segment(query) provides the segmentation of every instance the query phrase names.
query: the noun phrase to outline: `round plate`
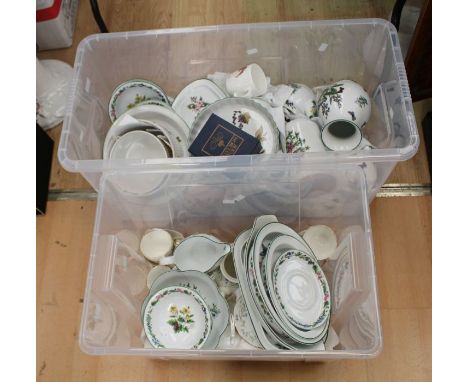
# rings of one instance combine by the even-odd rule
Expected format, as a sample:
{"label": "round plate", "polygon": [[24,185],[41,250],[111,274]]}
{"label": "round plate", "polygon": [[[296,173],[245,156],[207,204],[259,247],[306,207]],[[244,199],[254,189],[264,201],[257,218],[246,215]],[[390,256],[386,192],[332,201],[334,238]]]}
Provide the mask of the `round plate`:
{"label": "round plate", "polygon": [[227,95],[212,81],[205,79],[199,79],[188,84],[177,96],[172,104],[172,108],[176,111],[178,115],[182,117],[188,126],[191,126],[196,117],[199,112],[209,105],[219,100],[227,97]]}
{"label": "round plate", "polygon": [[157,348],[198,349],[202,347],[209,335],[211,328],[211,315],[206,304],[200,296],[193,290],[186,288],[172,286],[161,290],[152,296],[148,302],[145,309],[143,326],[148,339],[153,346]]}
{"label": "round plate", "polygon": [[166,142],[172,151],[173,153],[173,157],[177,158],[184,157],[188,156],[188,151],[187,140],[182,137],[175,135],[168,129],[164,127],[160,124],[147,120],[139,120],[151,126],[151,131],[156,130],[154,131],[159,131],[164,135],[159,139],[166,139]]}
{"label": "round plate", "polygon": [[317,327],[323,324],[330,312],[330,293],[325,276],[318,263],[310,256],[304,252],[294,250],[283,253],[276,262],[273,271],[273,287],[274,293],[279,302],[281,308],[291,322],[300,328],[308,329]]}
{"label": "round plate", "polygon": [[271,154],[279,151],[279,135],[278,128],[271,115],[265,108],[255,101],[250,99],[232,97],[234,98],[224,98],[206,107],[198,114],[193,123],[190,130],[189,142],[192,143],[203,127],[208,119],[213,113],[224,119],[249,134],[259,139],[262,145],[263,153]]}
{"label": "round plate", "polygon": [[333,297],[334,295],[333,303],[334,309],[337,310],[342,302],[347,296],[352,287],[352,279],[349,260],[349,256],[345,252],[337,261],[337,263],[335,267],[332,285],[333,285]]}
{"label": "round plate", "polygon": [[243,298],[238,298],[233,312],[234,316],[235,324],[237,331],[242,338],[251,345],[257,348],[262,348],[254,329],[252,322]]}
{"label": "round plate", "polygon": [[164,288],[171,286],[176,286],[185,287],[195,291],[201,296],[206,303],[211,314],[212,320],[212,328],[208,338],[203,348],[208,349],[212,349],[216,348],[220,337],[228,325],[229,319],[229,308],[225,299],[221,296],[215,283],[208,275],[197,271],[178,271],[174,270],[165,273],[159,276],[153,283],[149,292],[142,305],[141,317],[144,322],[144,316],[145,308],[152,295]]}
{"label": "round plate", "polygon": [[121,115],[141,102],[148,100],[158,100],[167,103],[169,103],[167,96],[159,86],[150,81],[138,79],[129,80],[117,86],[113,92],[109,102],[108,110],[110,119],[113,122],[118,119]]}

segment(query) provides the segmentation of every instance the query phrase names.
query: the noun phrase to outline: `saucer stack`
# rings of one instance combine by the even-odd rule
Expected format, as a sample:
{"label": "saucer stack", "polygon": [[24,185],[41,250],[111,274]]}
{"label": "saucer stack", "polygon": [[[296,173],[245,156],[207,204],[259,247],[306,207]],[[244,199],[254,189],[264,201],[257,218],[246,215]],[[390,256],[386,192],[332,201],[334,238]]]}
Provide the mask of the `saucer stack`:
{"label": "saucer stack", "polygon": [[265,215],[257,218],[252,228],[245,231],[238,236],[234,245],[234,260],[240,288],[257,336],[264,349],[318,350],[324,349],[330,321],[331,305],[329,285],[316,257],[304,239],[291,228],[278,222],[274,215]]}

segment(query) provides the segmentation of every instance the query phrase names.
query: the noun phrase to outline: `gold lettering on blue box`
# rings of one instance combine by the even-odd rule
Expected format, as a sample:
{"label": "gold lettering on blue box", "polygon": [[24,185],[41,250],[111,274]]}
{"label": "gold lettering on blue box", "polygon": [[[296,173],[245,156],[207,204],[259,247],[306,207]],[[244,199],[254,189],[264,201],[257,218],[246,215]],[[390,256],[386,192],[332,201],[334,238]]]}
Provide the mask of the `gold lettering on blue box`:
{"label": "gold lettering on blue box", "polygon": [[244,140],[243,138],[230,131],[220,124],[218,124],[215,128],[210,136],[202,148],[202,152],[208,155],[214,156],[225,155],[232,155],[236,154],[242,144],[243,144]]}

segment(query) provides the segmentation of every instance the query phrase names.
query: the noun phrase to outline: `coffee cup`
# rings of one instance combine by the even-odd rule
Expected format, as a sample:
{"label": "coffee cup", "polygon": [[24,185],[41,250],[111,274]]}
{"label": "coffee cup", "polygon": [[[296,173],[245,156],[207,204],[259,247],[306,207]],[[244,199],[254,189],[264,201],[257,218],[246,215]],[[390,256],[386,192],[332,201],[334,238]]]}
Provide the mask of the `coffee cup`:
{"label": "coffee cup", "polygon": [[231,96],[238,97],[255,97],[260,96],[266,93],[268,85],[268,81],[262,68],[257,63],[252,63],[230,74],[226,80],[226,89]]}

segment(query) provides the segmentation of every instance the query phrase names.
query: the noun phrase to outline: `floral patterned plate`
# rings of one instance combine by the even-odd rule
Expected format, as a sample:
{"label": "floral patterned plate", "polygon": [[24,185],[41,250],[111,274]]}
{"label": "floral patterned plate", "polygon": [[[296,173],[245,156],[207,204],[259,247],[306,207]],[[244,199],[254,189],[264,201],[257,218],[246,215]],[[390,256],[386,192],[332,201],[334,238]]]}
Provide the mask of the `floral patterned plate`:
{"label": "floral patterned plate", "polygon": [[273,286],[273,296],[278,300],[280,309],[286,316],[288,320],[298,327],[306,330],[320,326],[324,323],[330,312],[330,292],[326,278],[317,261],[305,252],[294,250],[287,250],[279,257],[274,266],[272,278]]}
{"label": "floral patterned plate", "polygon": [[172,107],[186,123],[190,128],[198,113],[207,106],[219,100],[227,97],[227,95],[212,81],[205,79],[200,79],[190,83],[180,92],[174,100]]}
{"label": "floral patterned plate", "polygon": [[144,300],[141,313],[142,321],[144,321],[144,316],[145,308],[152,295],[164,288],[171,286],[178,286],[192,289],[200,295],[206,303],[211,314],[212,322],[212,327],[211,332],[203,347],[205,349],[215,349],[218,343],[220,337],[228,325],[229,321],[229,309],[226,300],[221,296],[215,283],[208,275],[197,271],[181,271],[173,270],[165,273],[159,276],[153,283],[146,299]]}
{"label": "floral patterned plate", "polygon": [[326,336],[329,320],[329,315],[321,325],[307,330],[300,329],[281,318],[280,314],[274,306],[272,302],[271,295],[273,292],[273,286],[270,282],[265,283],[261,273],[266,256],[271,256],[270,250],[264,251],[264,242],[273,236],[276,236],[271,243],[283,236],[292,237],[298,241],[305,248],[309,248],[306,252],[313,258],[315,258],[312,252],[303,239],[291,228],[281,223],[270,223],[261,228],[254,239],[254,243],[248,255],[248,260],[247,267],[255,302],[259,308],[263,313],[271,326],[279,333],[286,332],[288,336],[297,343],[306,345],[316,343],[321,340]]}
{"label": "floral patterned plate", "polygon": [[118,117],[138,104],[148,100],[159,100],[169,105],[169,101],[163,90],[159,86],[148,80],[136,79],[132,80],[129,80],[117,86],[113,92],[109,102],[108,110],[111,121],[114,122]]}
{"label": "floral patterned plate", "polygon": [[246,306],[243,298],[240,296],[237,300],[236,304],[234,308],[234,314],[235,326],[240,336],[247,342],[251,345],[258,348],[262,348],[254,329],[253,325]]}
{"label": "floral patterned plate", "polygon": [[188,142],[192,143],[205,124],[208,119],[213,113],[260,140],[263,149],[262,153],[270,154],[280,151],[279,140],[279,133],[278,128],[271,114],[261,105],[252,99],[231,97],[222,99],[204,108],[196,117],[192,125]]}
{"label": "floral patterned plate", "polygon": [[158,348],[193,349],[200,349],[205,343],[209,336],[211,329],[212,321],[210,312],[205,302],[198,293],[191,289],[182,287],[173,286],[163,289],[152,296],[145,307],[143,324],[146,336],[153,347]]}

